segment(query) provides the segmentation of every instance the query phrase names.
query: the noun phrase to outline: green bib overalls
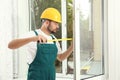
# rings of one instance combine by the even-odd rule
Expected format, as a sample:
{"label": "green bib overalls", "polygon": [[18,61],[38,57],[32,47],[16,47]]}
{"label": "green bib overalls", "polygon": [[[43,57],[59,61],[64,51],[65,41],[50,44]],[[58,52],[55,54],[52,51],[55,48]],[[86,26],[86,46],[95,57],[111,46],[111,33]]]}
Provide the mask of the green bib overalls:
{"label": "green bib overalls", "polygon": [[[37,43],[37,50],[35,58],[31,64],[29,65],[28,74],[27,80],[55,80],[55,73],[56,75],[55,68],[55,61],[57,56],[57,52],[58,50],[56,46],[55,42],[52,44],[43,44]],[[38,35],[38,34],[35,30],[35,34]]]}

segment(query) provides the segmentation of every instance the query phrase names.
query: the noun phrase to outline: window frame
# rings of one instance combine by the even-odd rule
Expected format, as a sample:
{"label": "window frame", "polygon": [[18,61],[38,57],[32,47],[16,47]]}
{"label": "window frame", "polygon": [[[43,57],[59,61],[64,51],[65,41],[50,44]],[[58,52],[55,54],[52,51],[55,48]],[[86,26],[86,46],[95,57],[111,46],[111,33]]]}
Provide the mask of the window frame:
{"label": "window frame", "polygon": [[[80,78],[80,71],[79,73],[80,69],[78,67],[80,64],[81,63],[77,60],[80,59],[80,54],[76,54],[76,52],[80,52],[81,51],[77,48],[80,48],[80,46],[76,44],[78,44],[78,41],[80,41],[80,38],[76,38],[78,37],[78,35],[74,35],[74,45],[75,43],[74,48],[75,46],[74,53],[74,68],[75,66],[74,74],[66,74],[67,72],[67,59],[62,62],[62,72],[60,73],[56,73],[57,78],[63,77],[66,78],[71,78],[71,79],[75,78],[76,80]],[[67,19],[66,15],[63,14],[66,14],[66,0],[61,0],[61,4],[62,8],[61,6],[62,18],[62,38],[67,37],[67,28],[66,30],[67,26],[67,21],[66,23]],[[76,1],[78,0],[73,0],[74,2],[74,13],[73,11],[74,15],[75,16],[76,16],[80,15],[79,11],[81,10],[79,8],[80,2]],[[105,15],[104,10],[104,4],[105,6],[104,2],[106,1],[102,0],[102,27],[103,25],[102,31],[104,32],[104,24],[105,26],[104,21],[104,13]],[[102,41],[103,39],[102,43],[102,45],[103,49],[102,47],[103,51],[102,49],[102,54],[104,54],[104,51],[107,50],[103,48],[106,48],[104,46],[106,46],[105,42],[103,42],[104,41],[105,41],[104,35],[106,35],[106,33],[103,33],[102,36]],[[80,26],[79,22],[77,21],[79,21],[79,17],[75,17],[74,20],[74,25],[73,26],[79,25]],[[63,43],[62,41],[62,47],[64,52],[67,48],[67,43],[65,40]],[[80,31],[79,26],[76,30],[74,27],[74,34],[80,33],[79,29]],[[91,21],[92,24],[92,18],[91,18],[90,22]],[[91,11],[91,16],[92,16],[92,12]],[[91,23],[90,27],[92,25]],[[28,28],[31,29],[31,28],[32,27]],[[31,18],[30,15],[29,17]],[[104,60],[103,62],[105,62]],[[80,42],[79,43],[80,45]]]}

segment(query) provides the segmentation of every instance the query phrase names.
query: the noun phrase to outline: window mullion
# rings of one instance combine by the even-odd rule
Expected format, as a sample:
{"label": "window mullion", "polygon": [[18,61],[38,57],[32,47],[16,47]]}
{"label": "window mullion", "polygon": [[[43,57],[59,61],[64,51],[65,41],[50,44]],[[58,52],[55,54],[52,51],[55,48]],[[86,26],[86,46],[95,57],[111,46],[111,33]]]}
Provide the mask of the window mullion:
{"label": "window mullion", "polygon": [[[67,22],[66,11],[66,0],[61,0],[61,7],[62,21],[62,38],[66,38],[67,36],[67,24],[66,20]],[[65,74],[67,73],[67,59],[63,61],[62,64],[62,73]],[[67,48],[67,41],[63,41],[65,42],[62,42],[62,49],[64,52]]]}
{"label": "window mullion", "polygon": [[76,0],[74,0],[74,20],[73,24],[74,28],[73,26],[74,31],[74,35],[73,33],[74,39],[74,80],[80,80],[80,60],[79,62],[80,58],[80,1]]}

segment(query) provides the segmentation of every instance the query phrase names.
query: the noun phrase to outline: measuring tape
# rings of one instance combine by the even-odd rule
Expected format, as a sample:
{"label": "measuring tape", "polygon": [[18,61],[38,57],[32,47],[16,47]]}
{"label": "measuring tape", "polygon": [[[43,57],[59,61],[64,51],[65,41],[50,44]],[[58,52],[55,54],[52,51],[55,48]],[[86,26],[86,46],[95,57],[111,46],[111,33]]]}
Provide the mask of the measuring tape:
{"label": "measuring tape", "polygon": [[72,40],[72,38],[60,38],[62,39],[57,39],[47,40],[47,42],[59,41],[61,41]]}

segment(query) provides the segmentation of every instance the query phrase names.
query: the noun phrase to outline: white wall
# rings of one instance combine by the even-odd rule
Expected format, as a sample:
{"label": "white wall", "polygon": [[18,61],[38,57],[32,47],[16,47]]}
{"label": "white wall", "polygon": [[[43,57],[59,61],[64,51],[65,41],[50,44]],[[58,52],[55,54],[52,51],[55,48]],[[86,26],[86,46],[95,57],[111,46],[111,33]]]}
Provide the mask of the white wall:
{"label": "white wall", "polygon": [[[28,12],[28,2],[27,2],[28,0],[24,1],[26,0],[0,0],[0,39],[1,37],[0,44],[0,80],[13,80],[13,71],[18,72],[19,76],[20,77],[24,77],[22,76],[26,77],[23,75],[27,75],[23,72],[25,71],[27,67],[25,67],[22,63],[26,64],[25,63],[26,60],[23,59],[25,59],[25,55],[17,53],[16,52],[16,51],[8,49],[8,42],[14,38],[15,38],[20,35],[20,34],[25,32],[28,31],[29,24],[28,15],[29,17]],[[13,55],[16,55],[17,54],[21,56],[17,58],[21,60],[20,61],[18,60],[21,65],[18,65],[15,69],[14,65],[17,65],[12,63],[16,60],[13,61]],[[19,51],[22,52],[21,48]]]}
{"label": "white wall", "polygon": [[8,43],[9,41],[12,37],[12,29],[13,25],[12,18],[13,18],[12,11],[12,0],[1,0],[0,3],[0,80],[11,80],[12,76],[12,66],[13,68],[12,59],[12,51],[7,48]]}
{"label": "white wall", "polygon": [[[29,7],[28,9],[29,4],[28,6],[28,0],[18,0],[18,20],[19,24],[18,25],[18,34],[19,36],[23,35],[23,34],[28,32],[29,28],[29,17],[28,19],[29,15],[28,11]],[[20,48],[18,52],[19,57],[19,61],[18,59],[19,63],[18,68],[19,66],[18,71],[18,77],[21,78],[25,78],[27,75],[27,67],[28,67],[27,62],[27,58],[26,54],[27,56],[25,48],[21,47],[23,48]]]}
{"label": "white wall", "polygon": [[108,0],[108,39],[109,51],[108,49],[109,53],[109,66],[108,64],[109,68],[109,80],[120,80],[120,74],[119,76],[120,72],[120,60],[119,62],[120,58],[120,0]]}

